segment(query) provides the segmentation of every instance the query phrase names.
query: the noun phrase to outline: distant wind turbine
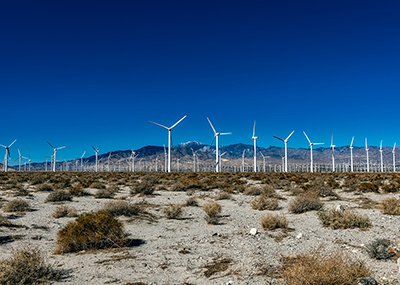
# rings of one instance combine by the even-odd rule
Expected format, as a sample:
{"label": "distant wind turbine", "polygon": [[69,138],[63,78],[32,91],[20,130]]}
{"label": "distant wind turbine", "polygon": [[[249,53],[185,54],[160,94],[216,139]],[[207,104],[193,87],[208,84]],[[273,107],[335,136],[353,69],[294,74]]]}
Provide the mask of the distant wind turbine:
{"label": "distant wind turbine", "polygon": [[81,164],[81,171],[83,171],[83,158],[86,152],[85,150],[80,158]]}
{"label": "distant wind turbine", "polygon": [[224,133],[216,132],[216,131],[208,117],[207,118],[207,119],[214,132],[214,137],[212,142],[211,145],[213,144],[215,138],[216,144],[216,172],[219,172],[220,168],[219,161],[219,136],[222,135],[228,135],[232,133],[228,132],[230,133]]}
{"label": "distant wind turbine", "polygon": [[56,170],[56,156],[57,150],[59,150],[65,148],[65,146],[56,148],[47,141],[47,142],[53,149],[53,162],[52,169],[53,167],[52,171],[55,172]]}
{"label": "distant wind turbine", "polygon": [[259,138],[255,136],[255,131],[256,121],[254,121],[253,132],[252,138],[246,143],[248,143],[252,140],[254,140],[254,164],[253,171],[256,172],[257,172],[257,168],[256,155],[257,153],[256,140]]}
{"label": "distant wind turbine", "polygon": [[395,141],[392,152],[393,156],[393,172],[396,172],[396,168],[395,157],[395,153],[396,143]]}
{"label": "distant wind turbine", "polygon": [[382,140],[381,140],[379,152],[380,152],[380,158],[381,166],[380,164],[381,172],[383,172],[383,153],[382,144]]}
{"label": "distant wind turbine", "polygon": [[95,152],[95,172],[98,172],[99,168],[98,154],[100,146],[100,144],[97,149],[92,146],[92,147]]}
{"label": "distant wind turbine", "polygon": [[367,146],[367,138],[365,138],[365,146],[367,161],[367,172],[370,172],[369,161],[369,150]]}
{"label": "distant wind turbine", "polygon": [[109,173],[110,169],[110,159],[112,152],[110,152],[108,157],[107,164],[107,170]]}
{"label": "distant wind turbine", "polygon": [[310,172],[314,172],[313,161],[313,145],[321,145],[325,143],[314,143],[310,141],[310,140],[304,131],[303,132],[309,143],[310,151],[311,164],[310,167]]}
{"label": "distant wind turbine", "polygon": [[272,136],[275,138],[284,142],[285,146],[285,150],[284,163],[285,161],[284,170],[286,172],[288,172],[288,165],[287,148],[287,143],[289,139],[292,135],[294,132],[293,130],[291,133],[285,140],[276,136]]}
{"label": "distant wind turbine", "polygon": [[22,156],[19,149],[18,148],[18,153],[19,155],[17,159],[15,161],[19,160],[19,164],[18,171],[21,171],[21,160]]}
{"label": "distant wind turbine", "polygon": [[4,162],[4,172],[7,172],[8,170],[8,158],[11,158],[10,152],[9,148],[15,143],[17,139],[16,139],[8,146],[0,145],[0,146],[5,148],[6,150],[6,152]]}
{"label": "distant wind turbine", "polygon": [[332,135],[331,142],[331,146],[330,146],[332,150],[332,172],[335,172],[335,158],[334,153],[335,145],[333,143],[333,133]]}
{"label": "distant wind turbine", "polygon": [[349,149],[350,147],[351,161],[351,172],[352,172],[354,171],[353,166],[353,147],[354,137],[353,135],[350,146]]}
{"label": "distant wind turbine", "polygon": [[182,120],[186,118],[186,115],[183,117],[173,125],[171,127],[167,127],[163,125],[150,121],[150,123],[151,123],[166,129],[168,130],[168,172],[171,172],[171,145],[172,141],[171,132],[174,127],[179,124]]}

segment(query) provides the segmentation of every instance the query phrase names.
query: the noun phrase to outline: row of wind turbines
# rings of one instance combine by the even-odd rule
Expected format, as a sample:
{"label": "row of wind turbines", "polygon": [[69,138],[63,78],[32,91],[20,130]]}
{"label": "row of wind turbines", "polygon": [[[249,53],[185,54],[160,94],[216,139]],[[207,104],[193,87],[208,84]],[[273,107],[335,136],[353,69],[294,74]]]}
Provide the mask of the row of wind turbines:
{"label": "row of wind turbines", "polygon": [[[212,146],[215,140],[216,147],[215,172],[221,172],[221,157],[226,153],[220,154],[219,151],[219,135],[229,135],[233,133],[229,132],[217,132],[209,118],[207,116],[207,119],[214,133],[214,136],[210,146]],[[188,116],[183,116],[183,117],[170,127],[150,121],[148,122],[168,130],[168,156],[164,150],[166,157],[166,164],[167,172],[171,172],[171,159],[172,137],[172,129],[175,127]],[[272,136],[284,143],[284,157],[282,157],[284,164],[283,171],[288,173],[288,141],[295,131],[293,131],[284,139],[276,136]],[[253,139],[254,150],[253,167],[253,171],[257,173],[257,139],[259,138],[256,134],[256,122],[254,121],[252,138],[246,143],[248,143]],[[321,145],[325,143],[318,143],[312,142],[304,131],[303,132],[309,144],[310,154],[310,172],[314,172],[313,149],[313,145]],[[47,142],[53,150],[53,154],[51,157],[51,169],[54,173],[56,170],[56,161],[57,151],[65,148],[65,146],[55,148],[48,140]],[[0,146],[5,148],[6,152],[4,162],[4,171],[8,172],[8,159],[11,158],[10,152],[10,148],[17,140],[15,139],[9,146],[1,145]],[[332,151],[332,172],[335,172],[335,146],[333,143],[333,135],[332,135],[330,147]],[[100,144],[97,148],[91,146],[95,152],[95,172],[99,172],[99,166],[98,153],[100,148]],[[354,172],[353,159],[353,147],[354,137],[353,137],[350,144],[350,171]],[[367,164],[367,172],[370,172],[369,151],[367,143],[367,139],[365,139],[365,145]],[[381,172],[383,172],[383,156],[382,141],[381,141],[379,150],[380,154],[380,164]],[[137,156],[132,148],[131,160],[132,158],[132,169],[134,172],[135,166],[135,159]],[[395,143],[392,151],[393,157],[393,170],[395,173],[395,151],[396,143]],[[21,168],[21,158],[28,159],[28,158],[22,156],[18,149],[19,157],[15,160],[19,160],[19,171]],[[81,171],[83,168],[83,158],[86,152],[86,150],[80,158],[81,164]],[[108,170],[111,153],[111,151],[108,158]],[[29,155],[29,170],[31,160]],[[265,156],[261,153],[261,154],[265,160]],[[47,159],[46,161],[46,171],[47,169]]]}

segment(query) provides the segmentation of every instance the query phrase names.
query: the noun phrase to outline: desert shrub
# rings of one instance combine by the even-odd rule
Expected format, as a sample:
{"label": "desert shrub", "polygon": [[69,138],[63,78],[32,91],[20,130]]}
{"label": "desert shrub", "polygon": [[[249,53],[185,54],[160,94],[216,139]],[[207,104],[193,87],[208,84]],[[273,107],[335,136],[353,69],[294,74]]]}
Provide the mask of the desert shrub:
{"label": "desert shrub", "polygon": [[90,186],[90,188],[101,189],[105,189],[106,187],[103,183],[96,181],[97,182],[93,182]]}
{"label": "desert shrub", "polygon": [[23,212],[28,211],[30,210],[30,206],[29,203],[21,199],[16,199],[7,203],[2,209],[5,212]]}
{"label": "desert shrub", "polygon": [[65,271],[56,269],[55,266],[47,264],[45,259],[38,248],[23,248],[21,249],[13,250],[11,258],[0,260],[0,284],[32,284],[47,283],[46,281],[61,279],[65,274]]}
{"label": "desert shrub", "polygon": [[215,196],[215,200],[222,200],[231,199],[232,197],[232,195],[227,192],[223,191],[220,191],[216,197]]}
{"label": "desert shrub", "polygon": [[57,246],[56,253],[60,253],[77,252],[82,250],[99,249],[122,247],[126,245],[127,241],[123,229],[123,225],[107,211],[101,211],[94,213],[86,213],[80,216],[74,221],[69,223],[57,233]]}
{"label": "desert shrub", "polygon": [[391,241],[387,239],[377,239],[372,242],[366,245],[368,255],[372,258],[380,260],[385,260],[390,258],[394,256],[395,254],[394,250],[391,247]]}
{"label": "desert shrub", "polygon": [[360,183],[359,183],[358,179],[356,179],[352,177],[347,177],[344,182],[343,187],[347,189],[347,191],[348,191],[352,192],[357,190]]}
{"label": "desert shrub", "polygon": [[203,205],[203,209],[207,215],[205,218],[208,224],[214,224],[214,225],[219,223],[219,215],[221,212],[222,208],[220,204],[216,202],[209,202]]}
{"label": "desert shrub", "polygon": [[279,208],[278,200],[274,198],[269,198],[263,195],[259,195],[261,196],[257,197],[251,201],[251,206],[253,209],[261,211],[266,210],[272,210],[270,211],[278,210]]}
{"label": "desert shrub", "polygon": [[8,218],[4,216],[0,213],[0,227],[5,226],[3,227],[7,227],[11,225],[11,223],[8,219]]}
{"label": "desert shrub", "polygon": [[338,249],[327,254],[322,248],[317,248],[308,253],[301,253],[294,256],[287,256],[282,259],[282,265],[279,271],[279,277],[284,279],[286,285],[298,285],[302,284],[311,285],[335,285],[339,284],[344,285],[353,285],[358,278],[368,276],[373,272],[365,265],[363,261],[353,259],[341,250]]}
{"label": "desert shrub", "polygon": [[52,192],[54,191],[54,187],[52,185],[48,184],[41,184],[36,186],[36,190],[42,192]]}
{"label": "desert shrub", "polygon": [[169,205],[163,209],[163,213],[164,213],[167,219],[179,219],[181,218],[183,214],[182,205],[175,204],[171,204]]}
{"label": "desert shrub", "polygon": [[268,230],[273,230],[279,228],[287,228],[288,224],[288,223],[285,217],[280,215],[268,214],[261,217],[261,225],[263,229]]}
{"label": "desert shrub", "polygon": [[105,199],[109,198],[110,199],[114,198],[115,194],[115,193],[112,189],[106,188],[108,189],[98,189],[94,195],[96,198]]}
{"label": "desert shrub", "polygon": [[379,193],[379,187],[376,183],[368,182],[363,182],[358,186],[358,190],[362,192],[372,192]]}
{"label": "desert shrub", "polygon": [[336,181],[335,180],[334,178],[330,178],[327,182],[327,184],[330,188],[335,189],[336,189],[340,188],[340,184]]}
{"label": "desert shrub", "polygon": [[259,185],[248,185],[250,186],[246,186],[244,191],[243,194],[246,195],[256,196],[260,195],[264,192],[262,187]]}
{"label": "desert shrub", "polygon": [[17,187],[19,188],[13,189],[14,191],[14,196],[30,196],[29,190],[21,187]]}
{"label": "desert shrub", "polygon": [[47,177],[44,175],[39,175],[35,176],[31,181],[31,184],[34,185],[45,183],[47,181]]}
{"label": "desert shrub", "polygon": [[151,195],[154,193],[155,187],[155,182],[147,180],[144,180],[144,181],[140,183],[136,183],[131,186],[131,194],[138,194],[147,195]]}
{"label": "desert shrub", "polygon": [[142,205],[137,203],[133,204],[126,201],[119,200],[117,201],[110,201],[104,204],[102,208],[102,211],[106,211],[110,213],[114,216],[124,216],[129,217],[139,215],[140,213],[144,213],[144,211]]}
{"label": "desert shrub", "polygon": [[303,186],[304,189],[309,192],[314,193],[318,196],[320,197],[333,196],[337,196],[335,192],[334,193],[332,188],[322,180],[318,179],[319,180],[315,180],[308,184]]}
{"label": "desert shrub", "polygon": [[75,217],[77,216],[77,212],[75,208],[74,207],[70,207],[63,205],[61,205],[57,207],[52,215],[54,218],[69,217]]}
{"label": "desert shrub", "polygon": [[46,202],[57,202],[68,201],[72,201],[72,197],[69,192],[68,192],[64,190],[56,190],[48,195],[45,201]]}
{"label": "desert shrub", "polygon": [[395,198],[391,197],[389,198],[383,199],[378,206],[383,214],[396,215],[400,215],[400,200],[399,200]]}
{"label": "desert shrub", "polygon": [[289,212],[296,214],[304,213],[304,212],[316,210],[320,210],[323,206],[323,205],[317,196],[307,193],[309,194],[303,194],[295,197],[289,204],[288,208]]}
{"label": "desert shrub", "polygon": [[365,217],[361,215],[348,211],[343,212],[334,210],[322,210],[318,212],[318,217],[323,226],[335,229],[361,228],[367,228],[371,226],[371,223],[368,217]]}
{"label": "desert shrub", "polygon": [[195,197],[191,197],[187,199],[185,205],[186,206],[191,206],[195,207],[199,206],[197,199]]}
{"label": "desert shrub", "polygon": [[225,258],[221,256],[217,256],[213,258],[213,262],[204,266],[207,270],[204,273],[205,276],[209,278],[210,277],[214,274],[220,272],[226,271],[229,267],[229,264],[233,262],[234,261],[230,258]]}
{"label": "desert shrub", "polygon": [[385,185],[381,187],[382,191],[385,193],[392,193],[399,192],[400,188],[400,185],[397,183],[392,183]]}
{"label": "desert shrub", "polygon": [[91,195],[86,191],[85,191],[81,184],[78,183],[78,184],[69,188],[69,192],[71,196],[76,197],[86,196]]}

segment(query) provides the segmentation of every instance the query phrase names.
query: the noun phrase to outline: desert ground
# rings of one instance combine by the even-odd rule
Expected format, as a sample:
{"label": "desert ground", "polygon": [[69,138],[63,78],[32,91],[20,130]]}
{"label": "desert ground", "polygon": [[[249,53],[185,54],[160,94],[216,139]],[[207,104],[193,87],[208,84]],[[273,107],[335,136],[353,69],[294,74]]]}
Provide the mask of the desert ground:
{"label": "desert ground", "polygon": [[[349,260],[363,265],[380,284],[399,284],[400,275],[396,260],[400,255],[400,201],[400,175],[388,173],[343,173],[333,174],[287,173],[145,173],[113,172],[91,173],[67,172],[50,173],[46,172],[11,172],[0,174],[0,255],[2,272],[8,266],[6,262],[20,249],[38,249],[45,259],[45,263],[63,273],[55,280],[39,280],[38,283],[66,284],[321,284],[311,282],[312,274],[323,275],[327,272],[304,273],[307,280],[290,281],[286,271],[295,271],[298,267],[295,257],[301,255],[344,256]],[[121,223],[128,242],[123,246],[117,244],[111,248],[89,249],[67,252],[59,244],[59,232],[83,214],[114,210],[122,205],[134,205],[136,210],[125,214],[113,214]],[[321,214],[335,212],[354,214],[347,220],[324,224],[328,219]],[[374,248],[373,243],[382,239],[389,241],[387,247]],[[220,211],[215,213],[208,212],[206,204],[216,207],[216,203],[220,205]],[[27,207],[11,206],[14,200],[27,202]],[[4,274],[0,271],[0,284],[9,284]],[[284,219],[283,223],[274,225],[274,218]],[[263,226],[261,222],[265,215],[269,217]],[[60,213],[63,206],[66,213]]]}

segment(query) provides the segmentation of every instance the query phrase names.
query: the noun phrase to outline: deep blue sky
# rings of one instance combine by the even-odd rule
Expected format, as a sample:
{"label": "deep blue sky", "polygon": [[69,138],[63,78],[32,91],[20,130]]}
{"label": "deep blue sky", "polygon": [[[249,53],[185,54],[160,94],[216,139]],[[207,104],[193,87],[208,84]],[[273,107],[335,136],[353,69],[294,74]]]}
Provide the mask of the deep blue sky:
{"label": "deep blue sky", "polygon": [[400,1],[394,1],[192,1],[2,1],[0,12],[0,87],[2,111],[0,144],[8,144],[18,139],[10,152],[15,160],[18,147],[25,156],[30,155],[34,161],[41,161],[53,152],[45,141],[49,141],[55,146],[66,146],[57,156],[60,160],[77,158],[86,150],[88,156],[94,153],[91,147],[101,145],[100,153],[143,146],[167,144],[167,131],[151,124],[149,120],[170,126],[186,114],[186,119],[172,131],[174,144],[195,140],[210,144],[214,134],[207,121],[207,115],[218,131],[234,133],[221,138],[221,144],[247,143],[252,134],[253,121],[257,120],[258,145],[265,147],[271,145],[284,146],[271,135],[285,138],[292,130],[296,131],[289,142],[289,147],[309,147],[302,130],[315,142],[324,142],[328,146],[333,132],[336,146],[348,145],[354,134],[356,146],[363,146],[365,136],[371,145],[379,145],[381,138],[388,147],[400,141],[398,110],[400,85]]}

